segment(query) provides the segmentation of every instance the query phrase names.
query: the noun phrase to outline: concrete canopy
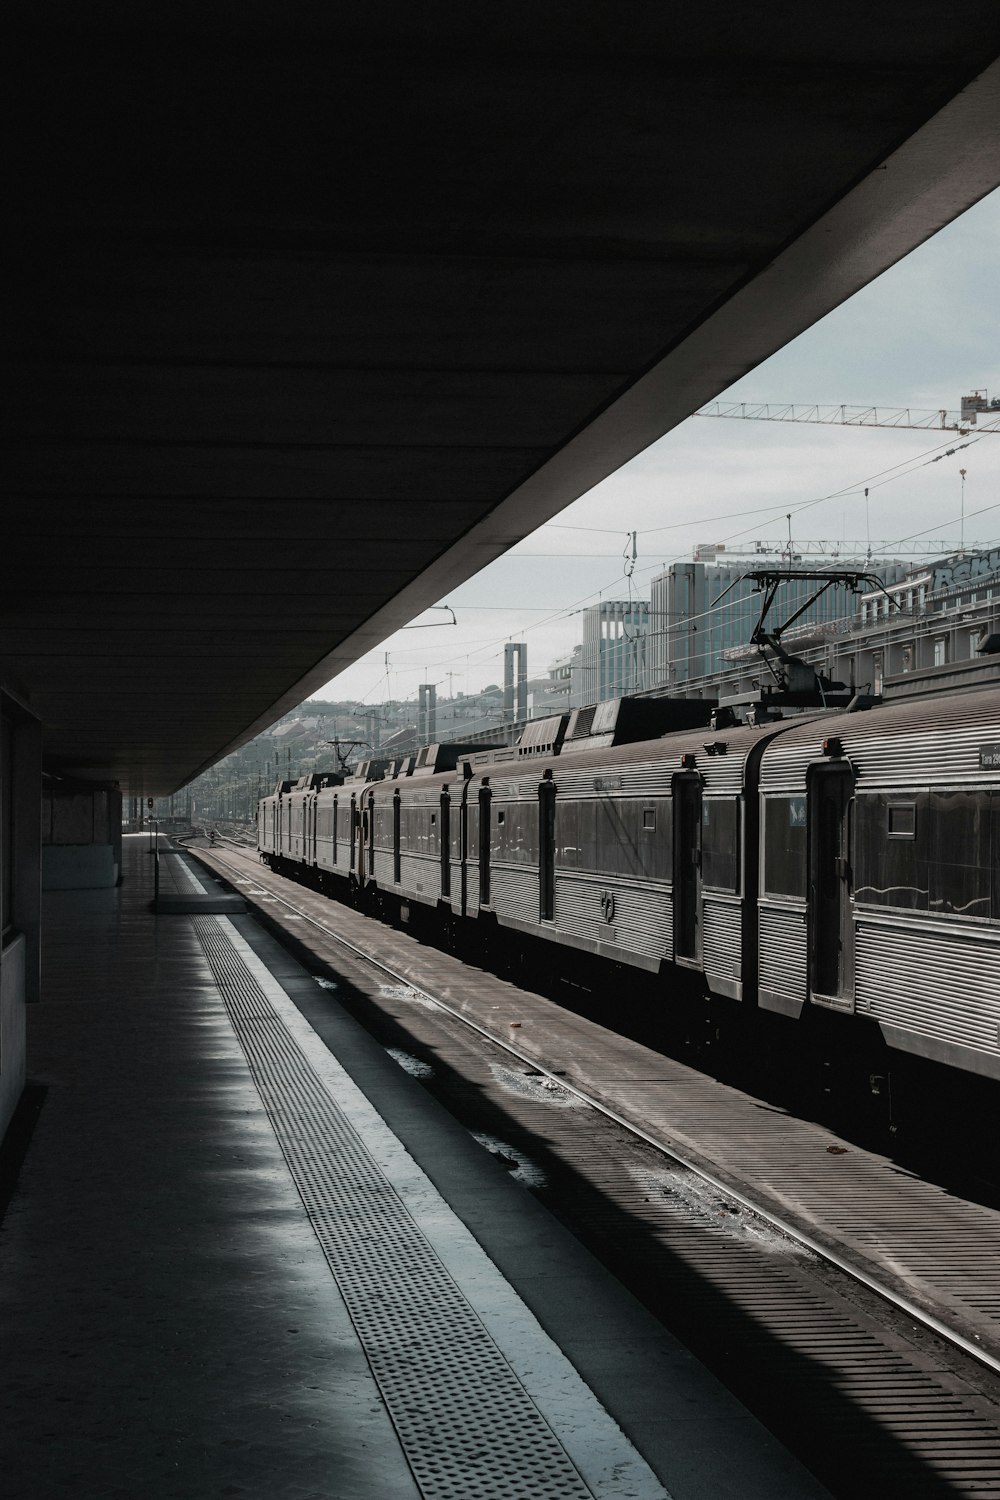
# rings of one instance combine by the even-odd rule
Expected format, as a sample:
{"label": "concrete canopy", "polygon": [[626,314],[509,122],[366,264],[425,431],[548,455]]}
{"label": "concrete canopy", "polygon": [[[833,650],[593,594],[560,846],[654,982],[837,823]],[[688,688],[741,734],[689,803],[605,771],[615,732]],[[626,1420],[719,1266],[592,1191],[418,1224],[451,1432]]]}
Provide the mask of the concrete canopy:
{"label": "concrete canopy", "polygon": [[43,719],[50,766],[166,793],[260,729],[643,448],[1000,182],[1000,12],[990,0],[968,0],[960,17],[924,0],[834,7],[570,3],[282,5],[109,1],[77,7],[15,0],[13,89],[21,150],[11,196],[21,257],[9,279],[13,355],[0,587],[0,681],[27,698]]}

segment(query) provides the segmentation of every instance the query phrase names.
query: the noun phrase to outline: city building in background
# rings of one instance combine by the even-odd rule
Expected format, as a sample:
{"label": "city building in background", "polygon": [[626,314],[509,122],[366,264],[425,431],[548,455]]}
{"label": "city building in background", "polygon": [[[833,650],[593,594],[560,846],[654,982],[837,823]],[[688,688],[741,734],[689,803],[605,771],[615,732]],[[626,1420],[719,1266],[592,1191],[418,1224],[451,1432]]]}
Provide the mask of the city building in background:
{"label": "city building in background", "polygon": [[[649,636],[649,686],[684,690],[685,685],[724,673],[732,651],[745,647],[760,616],[760,593],[746,574],[756,566],[793,566],[797,570],[825,571],[837,566],[873,569],[885,583],[898,581],[910,566],[905,559],[869,554],[860,544],[811,543],[783,549],[773,543],[755,542],[747,549],[698,547],[692,561],[675,563],[652,579]],[[855,606],[854,596],[841,587],[832,588],[810,603],[817,587],[808,579],[798,578],[783,584],[775,601],[776,612],[784,620],[803,607],[802,625],[827,624],[850,616]]]}
{"label": "city building in background", "polygon": [[[860,692],[889,697],[927,695],[996,680],[1000,674],[1000,549],[950,552],[933,560],[913,559],[894,577],[879,569],[884,586],[869,587],[839,619],[800,621],[783,636],[783,646],[825,676]],[[686,684],[691,695],[726,699],[767,680],[766,667],[755,649],[746,644],[727,649],[722,670]]]}
{"label": "city building in background", "polygon": [[528,683],[531,690],[531,718],[544,718],[568,712],[572,709],[583,705],[583,646],[578,643],[569,654],[556,660],[548,669],[547,677]]}
{"label": "city building in background", "polygon": [[581,691],[583,703],[594,703],[635,694],[651,687],[647,663],[647,649],[650,624],[650,605],[647,600],[606,600],[582,611]]}

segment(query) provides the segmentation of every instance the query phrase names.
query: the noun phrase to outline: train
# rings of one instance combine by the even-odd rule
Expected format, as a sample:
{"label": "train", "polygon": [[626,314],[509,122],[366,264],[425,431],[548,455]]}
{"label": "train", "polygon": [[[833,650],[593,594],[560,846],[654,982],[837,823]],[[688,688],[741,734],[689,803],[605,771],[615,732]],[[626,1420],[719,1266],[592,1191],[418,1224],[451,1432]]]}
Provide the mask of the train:
{"label": "train", "polygon": [[530,725],[520,744],[488,750],[436,744],[391,765],[363,764],[352,777],[319,772],[279,786],[258,805],[258,850],[265,863],[394,920],[422,920],[473,945],[532,943],[534,951],[648,975],[667,1008],[683,982],[732,1012],[783,1017],[782,1027],[828,1012],[842,1036],[862,1026],[889,1050],[984,1079],[1000,1079],[1000,689],[989,687],[934,699],[896,701],[859,712],[836,710],[724,724],[725,716],[658,734],[614,704]]}

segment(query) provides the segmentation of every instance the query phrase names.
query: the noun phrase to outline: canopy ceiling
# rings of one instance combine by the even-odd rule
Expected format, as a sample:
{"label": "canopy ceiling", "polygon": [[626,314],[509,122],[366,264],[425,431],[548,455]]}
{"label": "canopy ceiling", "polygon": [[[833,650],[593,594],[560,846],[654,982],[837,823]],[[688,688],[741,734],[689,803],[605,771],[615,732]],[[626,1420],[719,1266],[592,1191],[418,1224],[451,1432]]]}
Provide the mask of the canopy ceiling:
{"label": "canopy ceiling", "polygon": [[49,765],[122,782],[132,792],[168,792],[268,723],[688,415],[1000,182],[1000,10],[989,0],[970,0],[956,16],[938,4],[702,6],[587,3],[264,5],[106,3],[76,7],[15,0],[11,41],[19,152],[8,208],[19,226],[8,317],[13,356],[0,584],[0,679],[43,716]]}

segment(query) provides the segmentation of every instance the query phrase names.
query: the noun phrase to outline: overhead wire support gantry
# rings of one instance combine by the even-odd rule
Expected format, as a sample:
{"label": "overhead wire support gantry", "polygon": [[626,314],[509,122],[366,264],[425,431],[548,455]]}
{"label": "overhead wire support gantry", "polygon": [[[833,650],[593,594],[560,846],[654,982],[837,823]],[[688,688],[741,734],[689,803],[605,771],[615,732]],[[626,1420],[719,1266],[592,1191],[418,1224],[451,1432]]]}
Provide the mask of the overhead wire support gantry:
{"label": "overhead wire support gantry", "polygon": [[977,435],[1000,434],[1000,399],[990,401],[983,391],[962,399],[960,412],[943,409],[923,410],[908,407],[866,406],[723,401],[713,402],[695,412],[694,416],[778,422],[914,430],[936,430],[966,436],[974,430]]}

